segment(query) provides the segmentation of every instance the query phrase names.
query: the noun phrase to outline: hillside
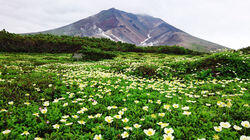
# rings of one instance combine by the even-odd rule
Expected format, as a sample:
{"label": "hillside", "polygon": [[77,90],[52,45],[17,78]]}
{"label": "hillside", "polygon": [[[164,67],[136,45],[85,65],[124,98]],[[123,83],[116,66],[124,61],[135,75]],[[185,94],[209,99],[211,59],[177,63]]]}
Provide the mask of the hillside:
{"label": "hillside", "polygon": [[89,37],[108,38],[115,41],[119,41],[134,44],[138,46],[160,46],[164,45],[171,46],[182,46],[186,48],[198,51],[206,52],[219,50],[221,49],[225,49],[225,47],[202,39],[193,36],[173,26],[158,18],[153,17],[146,15],[140,15],[129,13],[115,9],[116,8],[110,8],[112,9],[102,11],[97,14],[78,21],[76,22],[59,28],[41,32],[38,32],[43,34],[66,35],[74,36]]}

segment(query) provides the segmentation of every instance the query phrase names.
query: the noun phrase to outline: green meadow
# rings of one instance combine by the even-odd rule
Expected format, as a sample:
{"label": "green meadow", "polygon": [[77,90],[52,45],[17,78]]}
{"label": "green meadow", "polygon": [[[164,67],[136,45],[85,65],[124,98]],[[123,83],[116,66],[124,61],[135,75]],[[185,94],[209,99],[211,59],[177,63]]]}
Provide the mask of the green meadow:
{"label": "green meadow", "polygon": [[249,139],[249,120],[250,116],[249,103],[250,99],[249,88],[249,68],[250,64],[249,55],[239,52],[228,51],[219,53],[196,55],[182,55],[151,53],[119,52],[114,58],[97,61],[77,61],[72,58],[72,54],[30,53],[0,53],[0,139],[96,139],[150,139],[159,140],[164,139],[168,140],[175,139],[205,139],[209,140],[216,139],[230,140],[241,139]]}

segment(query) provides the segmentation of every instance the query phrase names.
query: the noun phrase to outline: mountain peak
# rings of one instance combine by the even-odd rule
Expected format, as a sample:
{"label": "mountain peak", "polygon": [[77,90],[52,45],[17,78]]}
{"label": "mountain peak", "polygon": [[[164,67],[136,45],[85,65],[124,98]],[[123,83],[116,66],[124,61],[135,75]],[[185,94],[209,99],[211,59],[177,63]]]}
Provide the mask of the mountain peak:
{"label": "mountain peak", "polygon": [[104,10],[97,14],[81,20],[72,24],[59,28],[39,33],[47,33],[59,35],[83,36],[94,37],[102,37],[111,39],[111,40],[124,42],[134,44],[141,46],[151,46],[166,45],[171,46],[175,45],[199,51],[205,51],[207,52],[211,50],[223,49],[224,47],[217,44],[200,39],[193,36],[180,30],[160,19],[147,15],[139,15],[122,11],[115,8],[109,8],[111,9]]}
{"label": "mountain peak", "polygon": [[115,8],[109,8],[111,9],[104,10],[99,13],[118,13],[123,12]]}
{"label": "mountain peak", "polygon": [[115,8],[111,8],[106,11],[121,11]]}

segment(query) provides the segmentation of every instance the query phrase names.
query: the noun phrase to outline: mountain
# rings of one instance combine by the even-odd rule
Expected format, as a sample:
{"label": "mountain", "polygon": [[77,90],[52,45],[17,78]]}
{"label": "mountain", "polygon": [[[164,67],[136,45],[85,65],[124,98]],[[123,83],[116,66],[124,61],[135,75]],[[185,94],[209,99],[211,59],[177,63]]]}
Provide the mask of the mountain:
{"label": "mountain", "polygon": [[135,44],[139,46],[152,46],[167,45],[171,46],[173,45],[182,46],[189,49],[206,52],[210,51],[214,51],[219,49],[223,49],[226,47],[201,39],[193,36],[173,26],[158,18],[153,17],[146,15],[140,15],[129,13],[115,9],[116,8],[110,8],[112,9],[105,10],[93,16],[83,19],[71,24],[59,28],[41,32],[38,33],[48,33],[58,35],[83,36],[94,37],[102,38],[101,37],[112,39],[110,40],[125,42]]}

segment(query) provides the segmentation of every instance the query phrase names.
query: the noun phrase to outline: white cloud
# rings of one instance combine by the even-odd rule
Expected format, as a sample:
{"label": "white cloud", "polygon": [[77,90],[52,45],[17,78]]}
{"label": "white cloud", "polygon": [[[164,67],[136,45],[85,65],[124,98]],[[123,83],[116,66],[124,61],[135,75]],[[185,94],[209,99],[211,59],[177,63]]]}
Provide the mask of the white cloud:
{"label": "white cloud", "polygon": [[129,12],[142,14],[146,14],[161,18],[170,24],[193,35],[228,47],[235,48],[245,47],[250,45],[250,15],[249,17],[250,9],[249,10],[250,0],[242,0],[238,1],[234,0],[106,0],[108,1],[100,0],[21,0],[0,0],[0,30],[5,29],[8,31],[18,33],[41,31],[55,28],[66,25],[95,14],[101,11],[112,7]]}

